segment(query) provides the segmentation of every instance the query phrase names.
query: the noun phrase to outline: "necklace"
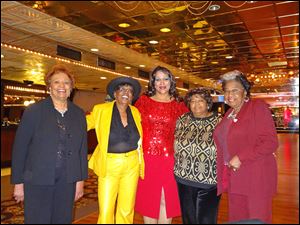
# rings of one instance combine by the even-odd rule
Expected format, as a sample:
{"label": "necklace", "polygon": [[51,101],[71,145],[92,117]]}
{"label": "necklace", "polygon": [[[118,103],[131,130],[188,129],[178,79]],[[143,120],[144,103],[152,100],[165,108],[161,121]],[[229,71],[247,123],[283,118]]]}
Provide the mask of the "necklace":
{"label": "necklace", "polygon": [[243,102],[237,109],[238,110],[234,110],[234,108],[229,115],[227,117],[228,119],[232,119],[235,124],[238,120],[236,117],[237,117],[237,115],[242,107],[243,106]]}
{"label": "necklace", "polygon": [[55,107],[56,110],[60,113],[61,113],[62,117],[64,117],[65,112],[66,114],[67,108],[62,110],[61,110]]}
{"label": "necklace", "polygon": [[238,120],[237,117],[236,119],[237,114],[236,112],[235,114],[233,109],[232,111],[228,116],[227,118],[230,119],[232,119],[235,124]]}

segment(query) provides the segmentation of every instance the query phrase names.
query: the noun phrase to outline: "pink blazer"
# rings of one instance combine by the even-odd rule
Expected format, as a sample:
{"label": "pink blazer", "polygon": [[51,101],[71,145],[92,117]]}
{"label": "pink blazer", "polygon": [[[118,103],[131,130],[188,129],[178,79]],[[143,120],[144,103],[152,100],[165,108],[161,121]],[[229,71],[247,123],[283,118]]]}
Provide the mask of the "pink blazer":
{"label": "pink blazer", "polygon": [[237,117],[237,122],[232,122],[231,126],[229,127],[226,139],[230,159],[235,155],[237,155],[242,163],[240,169],[235,172],[228,168],[224,164],[223,152],[224,144],[221,143],[220,137],[224,132],[224,123],[228,120],[227,116],[233,109],[229,109],[222,120],[217,126],[214,132],[214,138],[217,148],[217,167],[218,195],[227,191],[231,193],[246,195],[251,196],[252,194],[262,196],[271,196],[275,194],[277,189],[277,165],[275,157],[275,152],[278,146],[278,142],[276,130],[271,113],[266,103],[261,100],[253,99],[243,105]]}

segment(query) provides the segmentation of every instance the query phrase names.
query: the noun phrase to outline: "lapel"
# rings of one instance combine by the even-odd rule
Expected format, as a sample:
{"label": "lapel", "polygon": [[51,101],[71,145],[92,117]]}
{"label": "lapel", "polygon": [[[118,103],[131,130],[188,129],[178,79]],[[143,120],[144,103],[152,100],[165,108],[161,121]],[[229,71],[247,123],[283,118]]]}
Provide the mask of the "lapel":
{"label": "lapel", "polygon": [[139,118],[137,114],[136,113],[135,109],[130,105],[128,106],[130,107],[133,117],[133,118],[137,128],[141,138],[142,136],[142,132],[141,121],[137,119]]}
{"label": "lapel", "polygon": [[[45,107],[43,107],[42,112],[42,116],[41,123],[39,128],[41,131],[43,130],[47,132],[47,135],[50,135],[50,137],[57,137],[53,140],[58,140],[59,130],[57,124],[56,110],[55,110],[51,97],[49,97],[45,99]],[[42,125],[42,129],[41,127]]]}
{"label": "lapel", "polygon": [[112,102],[107,103],[107,107],[104,108],[102,112],[103,113],[99,113],[99,121],[97,124],[98,127],[95,129],[100,131],[100,133],[104,134],[103,137],[104,138],[100,140],[104,142],[100,144],[106,147],[106,151],[107,151],[109,138],[110,129],[111,125],[113,108],[115,101],[115,100]]}

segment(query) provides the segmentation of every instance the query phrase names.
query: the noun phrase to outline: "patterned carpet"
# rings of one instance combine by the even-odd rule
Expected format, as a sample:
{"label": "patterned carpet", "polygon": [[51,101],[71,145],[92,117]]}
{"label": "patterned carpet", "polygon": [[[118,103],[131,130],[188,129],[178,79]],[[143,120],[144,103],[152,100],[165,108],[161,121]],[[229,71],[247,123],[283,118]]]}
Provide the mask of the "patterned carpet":
{"label": "patterned carpet", "polygon": [[[75,203],[74,212],[74,219],[78,219],[83,216],[88,214],[91,212],[88,212],[92,206],[93,208],[97,207],[97,177],[90,169],[89,174],[89,178],[85,182],[84,196],[78,201]],[[1,224],[24,224],[24,213],[23,208],[21,204],[17,204],[15,200],[12,198],[8,199],[1,199]]]}

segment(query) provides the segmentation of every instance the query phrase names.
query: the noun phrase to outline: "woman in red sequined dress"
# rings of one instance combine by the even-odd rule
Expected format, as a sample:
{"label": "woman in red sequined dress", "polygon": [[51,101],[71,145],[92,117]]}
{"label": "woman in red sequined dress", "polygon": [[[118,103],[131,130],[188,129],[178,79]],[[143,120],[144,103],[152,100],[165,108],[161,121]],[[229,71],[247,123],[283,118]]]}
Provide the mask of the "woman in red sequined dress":
{"label": "woman in red sequined dress", "polygon": [[180,206],[176,183],[174,177],[173,171],[174,163],[174,151],[173,147],[174,139],[174,132],[177,118],[184,113],[188,111],[188,109],[183,102],[179,102],[179,97],[176,89],[176,85],[174,77],[170,71],[166,68],[159,66],[155,68],[151,74],[147,92],[139,98],[135,105],[139,110],[141,114],[143,131],[143,145],[145,165],[145,176],[144,180],[139,180],[135,207],[136,211],[143,215],[145,224],[170,224],[173,218],[181,215]]}

